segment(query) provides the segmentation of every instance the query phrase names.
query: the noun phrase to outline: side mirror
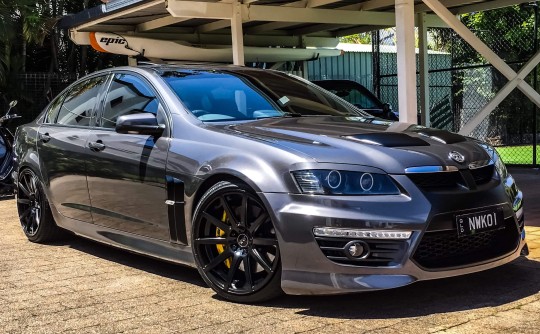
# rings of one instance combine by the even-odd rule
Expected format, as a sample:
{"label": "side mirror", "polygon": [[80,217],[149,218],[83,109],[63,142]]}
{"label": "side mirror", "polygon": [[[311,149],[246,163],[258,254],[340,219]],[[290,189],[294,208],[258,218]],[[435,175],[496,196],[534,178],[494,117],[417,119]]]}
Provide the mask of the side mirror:
{"label": "side mirror", "polygon": [[12,108],[16,106],[18,102],[17,100],[14,100],[9,103],[9,107]]}
{"label": "side mirror", "polygon": [[132,134],[149,135],[158,136],[162,134],[166,126],[159,124],[155,115],[150,113],[137,113],[133,114],[125,115],[118,117],[116,125],[116,132],[121,133],[128,134]]}
{"label": "side mirror", "polygon": [[383,110],[385,113],[390,111],[392,110],[392,106],[388,103],[384,103],[383,106]]}

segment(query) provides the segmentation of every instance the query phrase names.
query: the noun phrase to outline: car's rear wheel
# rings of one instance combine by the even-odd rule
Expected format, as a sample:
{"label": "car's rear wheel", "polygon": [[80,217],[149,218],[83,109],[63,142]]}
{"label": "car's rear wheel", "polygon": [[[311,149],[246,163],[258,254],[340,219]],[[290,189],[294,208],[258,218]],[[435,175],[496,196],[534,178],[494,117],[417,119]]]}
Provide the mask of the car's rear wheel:
{"label": "car's rear wheel", "polygon": [[275,230],[269,214],[264,205],[255,193],[245,184],[227,182],[223,181],[216,184],[205,193],[199,202],[195,211],[192,235],[192,244],[193,252],[199,272],[208,285],[222,297],[235,302],[252,303],[265,301],[283,294],[280,285],[281,271],[279,246]]}
{"label": "car's rear wheel", "polygon": [[17,205],[20,222],[23,230],[26,236],[30,241],[40,243],[50,241],[57,237],[61,234],[61,230],[56,226],[50,210],[49,204],[40,181],[36,174],[30,169],[25,169],[20,172],[17,187]]}

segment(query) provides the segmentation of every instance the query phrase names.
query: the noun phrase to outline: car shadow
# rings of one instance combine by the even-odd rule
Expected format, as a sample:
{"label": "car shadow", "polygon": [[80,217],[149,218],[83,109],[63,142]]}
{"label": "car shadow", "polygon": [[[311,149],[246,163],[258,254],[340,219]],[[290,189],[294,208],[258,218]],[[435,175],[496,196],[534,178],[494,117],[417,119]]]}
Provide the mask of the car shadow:
{"label": "car shadow", "polygon": [[375,319],[406,318],[461,311],[500,306],[537,294],[540,288],[540,262],[524,258],[520,258],[504,266],[478,273],[443,279],[419,282],[400,288],[355,294],[332,296],[285,296],[265,305],[269,307],[293,308],[304,309],[296,312],[303,315],[344,319]]}
{"label": "car shadow", "polygon": [[[294,312],[301,315],[343,319],[376,319],[407,318],[501,306],[537,294],[540,290],[540,262],[522,257],[509,264],[483,272],[443,279],[419,282],[401,288],[344,295],[322,296],[297,296],[285,295],[274,300],[258,305],[264,307],[290,309],[300,309]],[[72,236],[50,245],[66,246],[100,258],[160,276],[203,287],[207,287],[195,268],[165,262],[105,245],[79,237]],[[215,293],[212,298],[223,300]]]}
{"label": "car shadow", "polygon": [[60,246],[69,247],[96,257],[153,274],[159,276],[176,280],[202,287],[207,287],[195,268],[168,262],[149,257],[111,246],[73,235],[69,234],[60,240],[49,244],[51,246]]}

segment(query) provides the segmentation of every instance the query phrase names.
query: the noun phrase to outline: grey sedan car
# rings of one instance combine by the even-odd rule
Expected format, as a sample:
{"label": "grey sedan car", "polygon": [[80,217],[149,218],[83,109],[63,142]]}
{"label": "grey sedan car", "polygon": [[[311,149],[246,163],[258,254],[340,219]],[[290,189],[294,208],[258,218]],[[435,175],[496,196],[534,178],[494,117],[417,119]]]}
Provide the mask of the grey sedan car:
{"label": "grey sedan car", "polygon": [[444,131],[374,118],[342,99],[305,80],[279,72],[230,66],[214,67],[151,65],[103,70],[80,79],[55,98],[34,122],[18,128],[15,142],[17,203],[22,229],[31,242],[47,242],[67,230],[93,240],[157,258],[196,267],[207,284],[222,297],[235,302],[260,302],[283,294],[337,294],[400,287],[417,281],[471,273],[508,263],[526,252],[522,195],[494,149],[480,141]]}

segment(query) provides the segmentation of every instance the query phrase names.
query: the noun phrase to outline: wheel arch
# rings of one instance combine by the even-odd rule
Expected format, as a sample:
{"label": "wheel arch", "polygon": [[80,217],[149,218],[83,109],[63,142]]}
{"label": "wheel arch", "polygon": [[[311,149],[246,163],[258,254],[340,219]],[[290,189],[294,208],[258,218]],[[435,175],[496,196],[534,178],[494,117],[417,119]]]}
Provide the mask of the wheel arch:
{"label": "wheel arch", "polygon": [[205,193],[213,186],[219,182],[223,181],[236,182],[234,181],[243,183],[247,185],[256,193],[261,192],[257,185],[244,175],[236,171],[222,171],[210,175],[200,184],[195,193],[193,199],[192,203],[192,207],[190,211],[191,217],[191,225],[193,222],[193,217],[196,208],[200,200]]}
{"label": "wheel arch", "polygon": [[35,160],[37,160],[37,154],[35,158],[36,159],[27,159],[23,161],[18,164],[16,169],[17,175],[17,179],[13,179],[15,183],[18,183],[18,177],[21,173],[23,171],[27,169],[29,169],[33,171],[38,177],[40,177],[42,182],[43,182],[43,178],[40,167],[39,162]]}

